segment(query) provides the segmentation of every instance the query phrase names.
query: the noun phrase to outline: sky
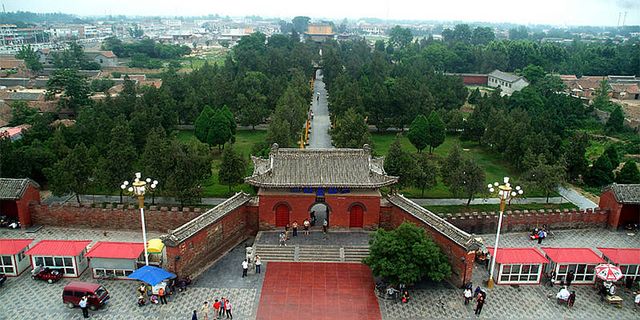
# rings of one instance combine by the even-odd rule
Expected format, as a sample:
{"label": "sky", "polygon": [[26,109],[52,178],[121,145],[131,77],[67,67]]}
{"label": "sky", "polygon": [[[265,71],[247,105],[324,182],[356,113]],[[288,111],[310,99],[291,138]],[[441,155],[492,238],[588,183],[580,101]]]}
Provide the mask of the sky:
{"label": "sky", "polygon": [[268,17],[290,18],[299,15],[309,16],[313,19],[325,19],[340,20],[344,18],[353,19],[368,17],[397,20],[426,20],[480,22],[507,22],[521,24],[616,26],[621,13],[627,12],[625,25],[640,25],[640,0],[438,0],[327,0],[319,1],[283,0],[172,0],[113,0],[105,1],[73,0],[2,0],[6,11],[59,12],[83,16],[94,15],[127,15],[194,16],[212,14],[226,15],[235,17],[253,15]]}

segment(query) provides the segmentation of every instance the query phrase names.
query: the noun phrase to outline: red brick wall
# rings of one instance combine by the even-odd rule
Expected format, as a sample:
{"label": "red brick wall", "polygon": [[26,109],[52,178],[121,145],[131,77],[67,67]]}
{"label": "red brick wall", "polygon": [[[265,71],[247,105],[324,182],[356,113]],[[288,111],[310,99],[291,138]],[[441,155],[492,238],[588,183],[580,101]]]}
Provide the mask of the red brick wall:
{"label": "red brick wall", "polygon": [[399,208],[392,205],[386,209],[383,206],[380,220],[382,225],[386,228],[395,228],[406,221],[410,222],[424,229],[427,233],[441,249],[448,258],[452,269],[452,274],[449,279],[455,286],[463,286],[464,283],[471,281],[475,257],[474,251],[469,252],[464,248],[448,238],[419,219]]}
{"label": "red brick wall", "polygon": [[18,215],[21,225],[23,229],[28,227],[32,225],[32,219],[30,209],[30,203],[39,204],[40,202],[40,196],[39,189],[29,183],[24,193],[22,198],[16,201],[16,205],[18,210]]}
{"label": "red brick wall", "polygon": [[[126,206],[119,205],[115,208],[108,204],[106,208],[97,208],[90,205],[81,205],[75,204],[55,205],[34,204],[30,205],[31,217],[33,224],[66,227],[94,228],[112,230],[124,229],[127,230],[139,230],[141,226],[140,212],[137,206],[131,204]],[[180,212],[177,207],[171,208],[150,206],[145,211],[145,221],[147,230],[166,232],[171,229],[175,229],[203,213],[205,209],[197,208],[185,208]]]}
{"label": "red brick wall", "polygon": [[[364,209],[363,222],[364,229],[374,229],[378,226],[380,219],[380,196],[333,195],[325,194],[325,203],[329,208],[329,222],[331,228],[345,229],[349,228],[350,218],[350,214],[349,210],[352,205],[357,204],[361,205]],[[291,193],[293,194],[273,195],[259,195],[259,221],[261,230],[266,230],[275,228],[275,213],[276,207],[280,204],[286,204],[290,209],[289,222],[297,221],[301,225],[305,218],[309,218],[311,208],[316,202],[316,196],[313,194],[307,194]]]}
{"label": "red brick wall", "polygon": [[[181,276],[189,275],[194,278],[210,264],[223,255],[242,241],[257,233],[257,207],[249,205],[244,205],[228,213],[221,219],[198,232],[175,247],[166,246],[167,262],[167,269]],[[232,276],[238,276],[234,274]]]}
{"label": "red brick wall", "polygon": [[487,85],[488,83],[488,76],[486,75],[464,75],[462,76],[463,82],[463,84],[468,85]]}
{"label": "red brick wall", "polygon": [[[581,210],[554,210],[512,211],[506,211],[503,217],[502,228],[502,232],[517,231],[529,231],[544,224],[553,230],[554,229],[605,227],[609,216],[609,211],[597,208],[593,209]],[[493,212],[487,213],[476,213],[446,214],[445,219],[459,228],[469,233],[481,234],[492,233],[496,232],[499,217],[499,213]]]}
{"label": "red brick wall", "polygon": [[612,190],[608,190],[600,194],[599,207],[610,211],[607,223],[609,227],[614,229],[618,228],[622,209],[622,205],[618,203]]}

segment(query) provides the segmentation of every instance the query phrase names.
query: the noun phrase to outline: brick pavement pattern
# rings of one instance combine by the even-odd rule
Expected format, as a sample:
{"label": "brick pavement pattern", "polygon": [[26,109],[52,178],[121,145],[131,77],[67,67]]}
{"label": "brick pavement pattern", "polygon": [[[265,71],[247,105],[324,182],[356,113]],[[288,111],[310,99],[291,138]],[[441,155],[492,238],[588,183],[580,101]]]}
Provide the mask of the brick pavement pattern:
{"label": "brick pavement pattern", "polygon": [[370,269],[362,264],[338,263],[310,263],[270,262],[262,289],[257,315],[257,319],[261,320],[274,319],[298,319],[313,320],[320,319],[363,320],[367,319],[374,320],[381,319],[378,303],[373,290],[373,279]]}

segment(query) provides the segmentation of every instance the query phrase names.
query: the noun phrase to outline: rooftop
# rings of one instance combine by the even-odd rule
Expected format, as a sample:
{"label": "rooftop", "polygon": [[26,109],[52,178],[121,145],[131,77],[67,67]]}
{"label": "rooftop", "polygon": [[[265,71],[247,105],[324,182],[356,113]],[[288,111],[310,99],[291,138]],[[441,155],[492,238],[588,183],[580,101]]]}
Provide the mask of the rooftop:
{"label": "rooftop", "polygon": [[30,179],[26,178],[22,179],[4,178],[0,178],[0,200],[17,200],[21,198],[26,190],[28,185],[31,184],[37,188],[41,187],[37,183]]}
{"label": "rooftop", "polygon": [[92,241],[90,240],[42,240],[35,245],[29,250],[25,253],[28,255],[47,256],[75,256],[80,254]]}
{"label": "rooftop", "polygon": [[[545,264],[549,261],[535,248],[530,247],[528,248],[499,248],[498,253],[496,257],[496,262],[500,264]],[[493,255],[494,249],[493,247],[488,247],[490,254]]]}
{"label": "rooftop", "polygon": [[572,263],[595,264],[604,263],[604,260],[599,256],[590,248],[557,248],[543,247],[542,249],[546,255],[551,260],[556,263]]}
{"label": "rooftop", "polygon": [[605,188],[605,191],[611,189],[618,203],[627,204],[640,204],[640,184],[618,184],[614,183]]}
{"label": "rooftop", "polygon": [[299,149],[287,148],[279,149],[275,143],[268,159],[252,157],[254,164],[254,172],[250,177],[244,178],[247,183],[258,187],[281,188],[307,187],[362,188],[378,188],[396,183],[399,178],[386,175],[383,166],[384,162],[383,158],[372,158],[370,149],[367,144],[363,149]]}
{"label": "rooftop", "polygon": [[489,76],[508,82],[512,83],[522,79],[526,81],[527,80],[522,77],[514,74],[505,72],[503,72],[497,69],[490,73],[489,72]]}
{"label": "rooftop", "polygon": [[609,259],[612,263],[626,265],[640,265],[640,248],[602,248],[598,247],[597,249],[602,252],[605,257]]}
{"label": "rooftop", "polygon": [[13,255],[18,253],[26,247],[33,242],[34,239],[0,239],[0,255]]}
{"label": "rooftop", "polygon": [[143,243],[123,242],[117,242],[99,241],[90,249],[85,256],[91,258],[102,258],[125,259],[137,259],[141,255],[144,250]]}

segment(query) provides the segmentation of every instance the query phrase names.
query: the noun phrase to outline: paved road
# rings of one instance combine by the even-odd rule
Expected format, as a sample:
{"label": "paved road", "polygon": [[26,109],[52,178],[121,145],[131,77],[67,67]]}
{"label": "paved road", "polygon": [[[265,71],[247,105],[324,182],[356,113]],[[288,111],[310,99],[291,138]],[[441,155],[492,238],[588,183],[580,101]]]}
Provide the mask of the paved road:
{"label": "paved road", "polygon": [[319,70],[317,72],[318,75],[314,84],[314,96],[312,104],[312,110],[314,114],[314,118],[312,120],[311,130],[309,140],[309,148],[333,148],[330,135],[329,134],[329,130],[331,126],[328,107],[327,94],[321,73],[323,71]]}
{"label": "paved road", "polygon": [[558,192],[561,196],[565,198],[577,206],[581,209],[594,208],[598,206],[597,204],[585,197],[575,190],[571,188],[568,189],[564,187],[560,186],[558,188]]}

